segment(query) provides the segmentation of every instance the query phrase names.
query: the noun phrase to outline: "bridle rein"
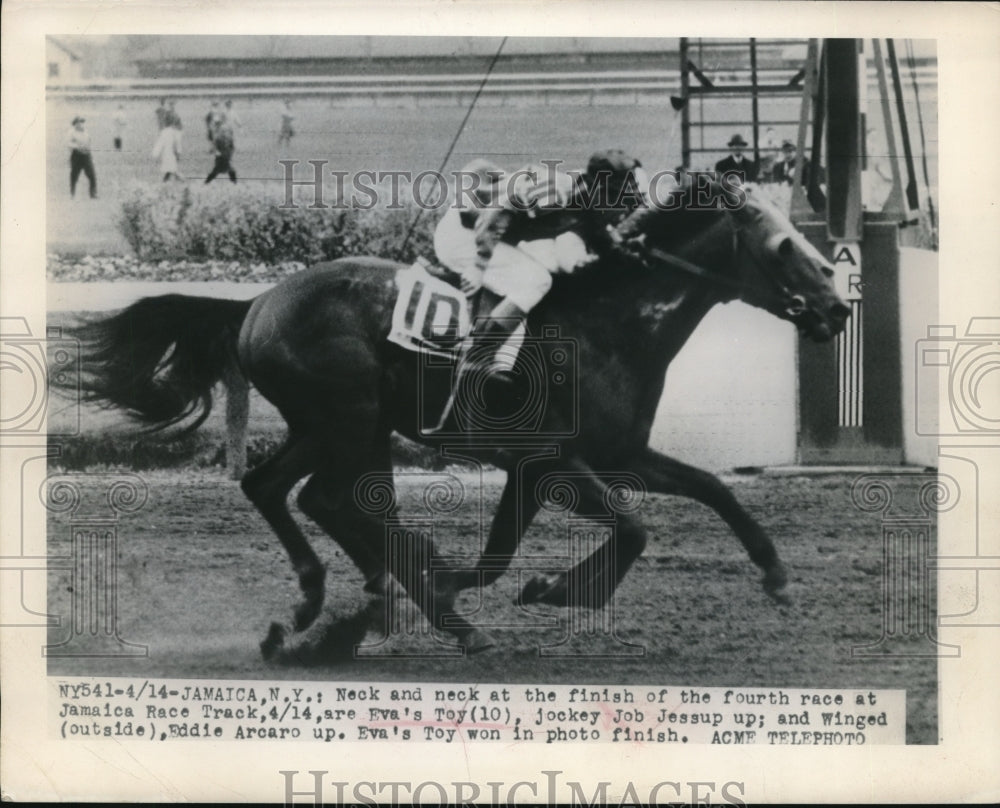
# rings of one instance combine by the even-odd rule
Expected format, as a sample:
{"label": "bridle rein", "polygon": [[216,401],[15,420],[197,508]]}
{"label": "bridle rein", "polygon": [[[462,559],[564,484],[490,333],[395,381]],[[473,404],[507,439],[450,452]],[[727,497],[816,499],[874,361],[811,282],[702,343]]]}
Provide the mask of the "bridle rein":
{"label": "bridle rein", "polygon": [[[738,298],[744,292],[756,292],[770,296],[774,295],[788,316],[793,319],[800,316],[806,311],[807,305],[802,295],[792,293],[782,281],[769,271],[760,271],[760,276],[769,283],[764,286],[738,279],[707,269],[703,266],[656,247],[648,246],[638,240],[639,253],[635,256],[641,260],[647,257],[652,258],[657,264],[666,265],[697,277],[734,289]],[[730,224],[732,245],[731,252],[734,260],[739,253],[740,247],[745,245],[743,239],[743,227],[735,222],[731,211],[726,211],[726,221]],[[757,258],[763,270],[766,266],[766,261]]]}

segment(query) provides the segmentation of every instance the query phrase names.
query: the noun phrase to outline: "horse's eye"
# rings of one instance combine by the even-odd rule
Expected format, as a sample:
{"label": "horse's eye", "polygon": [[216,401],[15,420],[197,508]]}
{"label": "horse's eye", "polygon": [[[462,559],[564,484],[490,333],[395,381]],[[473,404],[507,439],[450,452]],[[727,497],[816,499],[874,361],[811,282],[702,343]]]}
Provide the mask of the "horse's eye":
{"label": "horse's eye", "polygon": [[790,258],[794,252],[794,248],[792,240],[789,236],[781,234],[775,234],[768,239],[766,245],[768,250],[774,255],[783,260]]}
{"label": "horse's eye", "polygon": [[834,269],[830,266],[826,264],[822,264],[821,269],[826,278],[833,278],[835,274]]}

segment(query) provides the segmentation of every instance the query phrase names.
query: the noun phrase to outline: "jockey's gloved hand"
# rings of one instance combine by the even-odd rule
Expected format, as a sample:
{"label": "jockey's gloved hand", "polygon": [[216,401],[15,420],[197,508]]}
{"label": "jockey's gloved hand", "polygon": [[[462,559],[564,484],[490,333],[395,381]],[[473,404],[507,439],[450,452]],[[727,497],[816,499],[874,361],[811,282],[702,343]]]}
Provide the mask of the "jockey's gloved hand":
{"label": "jockey's gloved hand", "polygon": [[616,250],[620,253],[629,257],[635,260],[644,262],[648,255],[645,242],[646,238],[646,234],[641,234],[619,241],[616,245]]}
{"label": "jockey's gloved hand", "polygon": [[647,254],[642,237],[611,245],[609,250],[609,254],[618,260],[631,265],[638,265],[647,266]]}
{"label": "jockey's gloved hand", "polygon": [[645,254],[646,248],[645,242],[646,238],[645,232],[640,234],[623,240],[623,246],[627,249],[641,254]]}

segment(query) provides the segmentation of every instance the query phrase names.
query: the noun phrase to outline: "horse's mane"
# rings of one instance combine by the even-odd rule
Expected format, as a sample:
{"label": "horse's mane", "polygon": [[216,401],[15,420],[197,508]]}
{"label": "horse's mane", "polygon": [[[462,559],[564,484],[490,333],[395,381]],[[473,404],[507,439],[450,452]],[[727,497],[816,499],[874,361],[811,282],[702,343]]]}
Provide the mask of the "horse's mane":
{"label": "horse's mane", "polygon": [[[675,192],[666,204],[652,207],[642,221],[642,234],[646,236],[645,243],[671,253],[681,254],[687,246],[727,215],[727,211],[719,207],[708,207],[695,197],[695,188],[690,185]],[[629,256],[625,250],[602,256],[598,261],[575,270],[572,274],[554,274],[552,289],[547,297],[554,299],[574,298],[580,296],[589,298],[606,294],[611,286],[619,288],[648,278],[649,267],[640,256]],[[721,186],[714,181],[707,186],[707,192],[716,200],[723,192]],[[701,193],[707,193],[704,185]]]}
{"label": "horse's mane", "polygon": [[722,205],[722,201],[733,193],[714,180],[687,185],[670,195],[662,204],[654,206],[651,214],[644,222],[644,231],[647,243],[669,251],[676,251],[726,216],[728,211]]}

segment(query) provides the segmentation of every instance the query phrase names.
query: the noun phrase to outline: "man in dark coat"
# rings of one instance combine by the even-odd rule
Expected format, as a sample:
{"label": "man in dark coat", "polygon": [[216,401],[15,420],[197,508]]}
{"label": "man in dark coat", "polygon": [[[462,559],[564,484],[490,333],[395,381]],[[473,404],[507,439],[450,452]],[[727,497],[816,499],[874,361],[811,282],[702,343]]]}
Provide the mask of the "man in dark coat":
{"label": "man in dark coat", "polygon": [[232,128],[224,121],[215,131],[212,143],[215,157],[215,162],[212,170],[206,178],[205,183],[209,183],[217,176],[222,173],[227,173],[232,183],[237,183],[237,175],[231,164],[232,156],[235,150]]}
{"label": "man in dark coat", "polygon": [[[796,165],[798,161],[796,145],[791,140],[784,140],[782,144],[782,158],[773,165],[771,178],[775,182],[792,184]],[[809,166],[807,162],[802,162],[801,167],[803,178],[802,184],[808,186],[808,170]]]}
{"label": "man in dark coat", "polygon": [[727,145],[731,151],[730,155],[716,163],[715,169],[721,179],[723,175],[732,174],[737,174],[742,182],[756,182],[758,173],[758,166],[753,160],[745,157],[743,152],[749,145],[738,132],[730,140]]}
{"label": "man in dark coat", "polygon": [[75,196],[75,188],[81,171],[88,178],[90,198],[97,199],[97,180],[91,153],[91,145],[90,136],[85,127],[85,118],[77,115],[72,121],[72,127],[69,133],[68,143],[70,151],[70,186],[71,196]]}

